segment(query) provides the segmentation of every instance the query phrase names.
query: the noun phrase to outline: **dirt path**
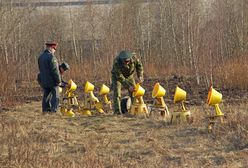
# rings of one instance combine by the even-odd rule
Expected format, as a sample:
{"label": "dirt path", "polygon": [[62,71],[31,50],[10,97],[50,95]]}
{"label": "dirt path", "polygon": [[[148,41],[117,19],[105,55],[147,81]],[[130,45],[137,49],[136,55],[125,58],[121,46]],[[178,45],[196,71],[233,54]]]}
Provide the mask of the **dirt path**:
{"label": "dirt path", "polygon": [[223,138],[221,134],[213,135],[207,133],[203,115],[204,109],[198,106],[191,109],[197,116],[197,120],[192,124],[170,125],[163,121],[153,118],[144,119],[110,115],[104,116],[66,118],[58,115],[42,115],[41,112],[40,102],[33,102],[20,107],[13,111],[4,112],[0,113],[1,120],[0,129],[0,149],[2,152],[0,155],[0,167],[102,167],[202,167],[248,167],[248,148],[236,150]]}

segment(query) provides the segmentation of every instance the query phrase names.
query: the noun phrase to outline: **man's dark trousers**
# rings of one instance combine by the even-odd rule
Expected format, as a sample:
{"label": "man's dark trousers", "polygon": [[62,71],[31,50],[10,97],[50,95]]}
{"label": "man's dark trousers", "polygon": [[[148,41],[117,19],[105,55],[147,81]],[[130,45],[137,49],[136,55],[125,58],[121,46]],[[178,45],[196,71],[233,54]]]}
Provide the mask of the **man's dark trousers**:
{"label": "man's dark trousers", "polygon": [[43,88],[44,93],[42,102],[42,111],[45,112],[57,112],[58,107],[59,103],[59,88],[57,85],[56,87],[50,88]]}

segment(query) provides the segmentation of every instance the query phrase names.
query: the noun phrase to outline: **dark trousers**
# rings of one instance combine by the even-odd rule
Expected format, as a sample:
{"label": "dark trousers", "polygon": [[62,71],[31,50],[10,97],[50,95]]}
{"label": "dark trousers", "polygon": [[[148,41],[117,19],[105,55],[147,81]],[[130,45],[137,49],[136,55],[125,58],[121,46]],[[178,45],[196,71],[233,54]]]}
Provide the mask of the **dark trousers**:
{"label": "dark trousers", "polygon": [[42,112],[57,112],[57,111],[59,104],[59,87],[57,86],[58,87],[48,88],[43,88],[44,94],[43,92],[42,108]]}

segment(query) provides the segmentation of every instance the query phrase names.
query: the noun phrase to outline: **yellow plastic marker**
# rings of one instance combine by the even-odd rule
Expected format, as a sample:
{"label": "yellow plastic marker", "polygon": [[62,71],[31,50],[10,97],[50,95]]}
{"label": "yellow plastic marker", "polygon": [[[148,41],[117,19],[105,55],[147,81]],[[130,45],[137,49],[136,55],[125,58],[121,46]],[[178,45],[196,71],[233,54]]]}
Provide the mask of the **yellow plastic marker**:
{"label": "yellow plastic marker", "polygon": [[186,122],[184,121],[190,122],[190,114],[191,116],[190,110],[187,110],[184,104],[185,100],[186,102],[186,98],[187,92],[186,91],[177,86],[175,91],[174,98],[174,103],[181,103],[180,108],[179,110],[172,112],[171,117],[171,123],[177,122],[180,123],[182,121]]}
{"label": "yellow plastic marker", "polygon": [[214,106],[216,112],[216,116],[224,116],[224,112],[223,114],[219,107],[219,103],[221,103],[222,99],[222,94],[217,91],[211,86],[209,90],[207,100],[207,104],[210,106]]}
{"label": "yellow plastic marker", "polygon": [[144,104],[143,96],[145,92],[145,89],[140,86],[140,84],[136,84],[135,86],[135,90],[132,95],[133,95],[134,99],[132,106],[131,104],[130,114],[133,115],[143,115],[147,116],[149,112],[148,113],[148,109],[145,103]]}

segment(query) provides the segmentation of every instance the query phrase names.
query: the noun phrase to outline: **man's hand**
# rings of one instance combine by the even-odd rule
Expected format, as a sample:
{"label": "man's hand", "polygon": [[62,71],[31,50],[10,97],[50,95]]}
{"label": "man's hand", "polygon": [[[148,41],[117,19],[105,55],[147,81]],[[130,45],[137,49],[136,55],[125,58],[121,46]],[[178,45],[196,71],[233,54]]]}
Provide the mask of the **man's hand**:
{"label": "man's hand", "polygon": [[129,87],[129,91],[131,92],[135,92],[136,91],[134,86],[130,86],[132,87]]}
{"label": "man's hand", "polygon": [[68,84],[68,83],[64,81],[62,81],[59,85],[60,87],[64,88],[69,85]]}
{"label": "man's hand", "polygon": [[143,83],[144,82],[144,78],[142,76],[138,78],[138,83]]}

